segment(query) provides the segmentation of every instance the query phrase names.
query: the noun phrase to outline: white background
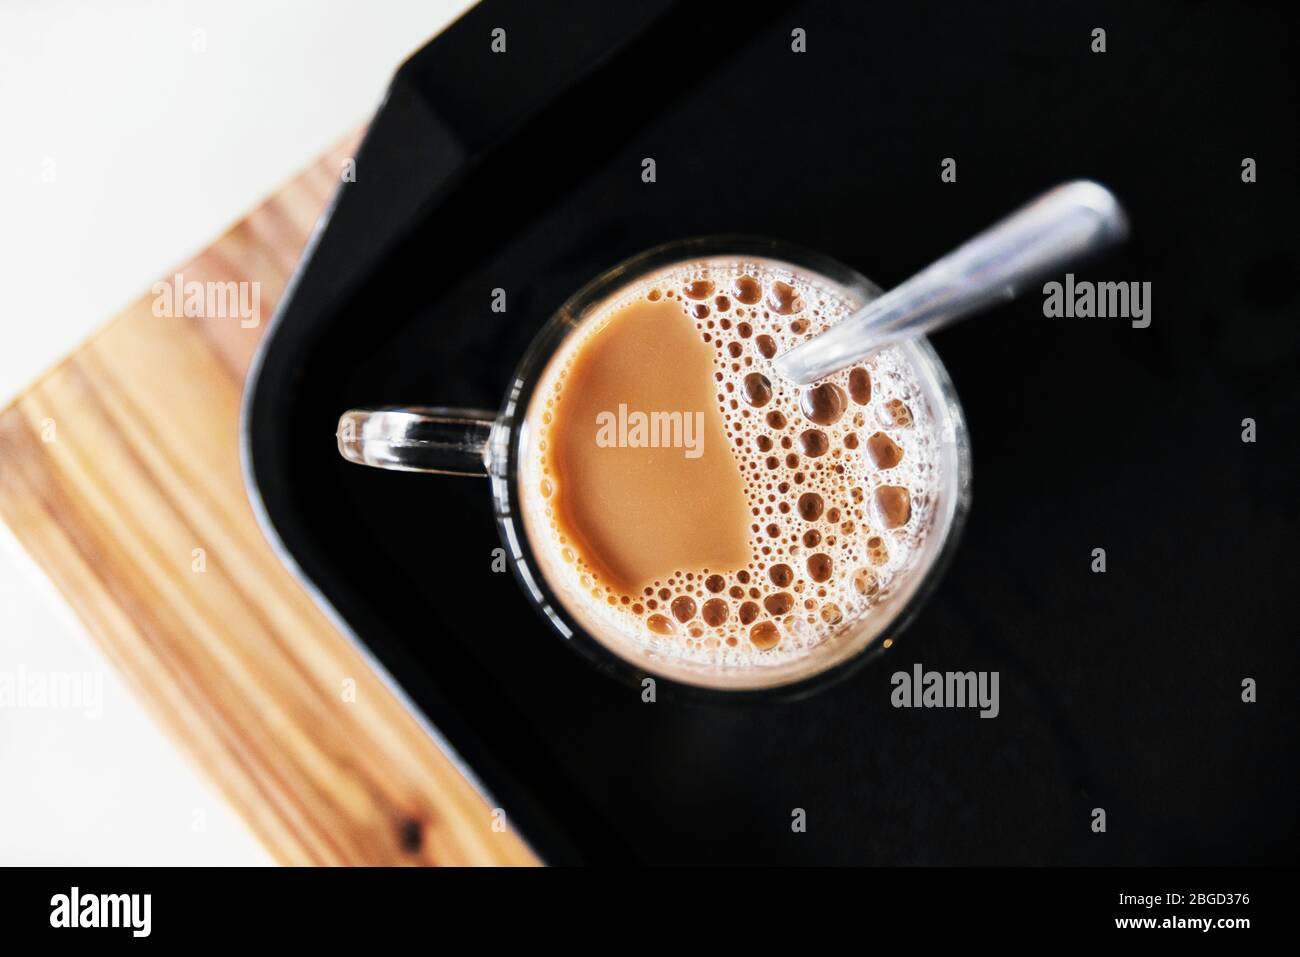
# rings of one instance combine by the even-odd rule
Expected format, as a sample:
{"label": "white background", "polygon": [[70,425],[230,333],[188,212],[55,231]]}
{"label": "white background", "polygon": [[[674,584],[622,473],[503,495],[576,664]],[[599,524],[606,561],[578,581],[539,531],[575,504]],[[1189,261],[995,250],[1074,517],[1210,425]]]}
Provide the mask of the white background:
{"label": "white background", "polygon": [[[264,197],[372,113],[395,67],[470,4],[460,0],[195,0],[188,2],[78,2],[2,0],[0,15],[0,407],[159,278],[190,258]],[[243,823],[153,723],[55,593],[0,525],[0,675],[39,672],[89,674],[102,683],[102,714],[0,705],[0,864],[237,864],[270,862]]]}

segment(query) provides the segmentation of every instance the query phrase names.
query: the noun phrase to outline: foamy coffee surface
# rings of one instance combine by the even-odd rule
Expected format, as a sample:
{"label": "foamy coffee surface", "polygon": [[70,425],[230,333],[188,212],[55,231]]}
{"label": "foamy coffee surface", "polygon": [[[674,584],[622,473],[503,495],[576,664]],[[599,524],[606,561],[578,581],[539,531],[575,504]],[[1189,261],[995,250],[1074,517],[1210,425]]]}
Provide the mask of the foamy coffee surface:
{"label": "foamy coffee surface", "polygon": [[[529,427],[536,431],[521,470],[522,502],[530,537],[547,576],[570,605],[632,655],[638,651],[706,669],[778,666],[797,661],[861,623],[905,580],[935,519],[938,451],[934,422],[915,371],[903,350],[890,348],[809,388],[782,382],[772,369],[772,358],[843,320],[856,306],[837,289],[766,263],[684,265],[647,277],[610,300],[583,321],[545,371],[529,410]],[[718,410],[749,507],[749,557],[742,567],[667,567],[658,576],[631,586],[606,581],[598,557],[585,555],[563,520],[563,496],[618,491],[569,488],[552,455],[557,429],[594,430],[595,424],[566,419],[566,382],[585,345],[636,302],[675,303],[670,319],[687,324],[713,352],[712,373]]]}

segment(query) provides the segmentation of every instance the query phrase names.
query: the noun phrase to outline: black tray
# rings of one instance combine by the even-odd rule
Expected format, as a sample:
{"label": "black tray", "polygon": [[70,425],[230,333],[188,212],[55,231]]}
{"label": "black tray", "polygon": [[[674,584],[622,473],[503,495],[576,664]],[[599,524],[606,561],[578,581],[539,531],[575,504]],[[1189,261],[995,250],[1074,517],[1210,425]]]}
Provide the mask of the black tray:
{"label": "black tray", "polygon": [[[831,3],[489,3],[473,9],[401,68],[358,156],[357,181],[344,187],[272,325],[248,390],[245,425],[250,490],[290,559],[547,861],[922,863],[1216,863],[1294,860],[1297,848],[1295,498],[1297,196],[1294,21],[1281,7],[1233,15],[1228,5],[1091,5],[1078,12],[1024,2],[953,5]],[[808,700],[738,708],[664,701],[649,705],[572,654],[533,613],[511,577],[490,571],[496,531],[484,482],[360,469],[339,459],[332,438],[338,414],[353,405],[403,403],[496,407],[525,346],[554,309],[586,280],[624,257],[669,239],[730,231],[772,236],[818,249],[858,268],[886,288],[1045,187],[1079,175],[1107,182],[1129,206],[1135,238],[1122,254],[1080,272],[1080,278],[1152,281],[1153,325],[1135,330],[1124,320],[1044,319],[1038,294],[936,337],[971,423],[976,477],[974,511],[947,579],[895,649],[850,679]],[[1000,671],[1001,714],[891,708],[890,674],[918,662],[931,669]],[[1259,703],[1241,703],[1242,678],[1260,681]],[[509,313],[490,311],[492,288],[508,290]],[[940,182],[942,158],[958,159],[957,183]],[[1095,26],[1108,29],[1108,52],[1089,52]],[[1259,183],[1240,181],[1245,156],[1259,161]],[[1243,417],[1258,420],[1259,442],[1240,441]],[[1107,549],[1108,573],[1089,572],[1095,547]],[[507,53],[491,53],[492,28],[507,29]],[[656,158],[658,182],[640,180],[644,156]],[[808,53],[791,52],[793,28],[806,29]],[[1091,831],[1095,807],[1107,809],[1107,833]],[[807,812],[806,834],[790,827],[797,808]]]}

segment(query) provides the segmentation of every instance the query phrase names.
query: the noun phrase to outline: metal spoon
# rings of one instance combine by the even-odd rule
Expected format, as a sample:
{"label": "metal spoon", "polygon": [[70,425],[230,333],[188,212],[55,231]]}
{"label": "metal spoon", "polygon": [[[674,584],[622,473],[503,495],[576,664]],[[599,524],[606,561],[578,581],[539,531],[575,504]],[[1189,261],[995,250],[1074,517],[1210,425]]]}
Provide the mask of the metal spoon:
{"label": "metal spoon", "polygon": [[893,289],[874,300],[831,329],[775,358],[776,372],[796,384],[809,384],[844,368],[897,341],[918,336],[1013,298],[1037,281],[1071,263],[1123,240],[1128,234],[1128,221],[1117,199],[1103,185],[1081,179],[1050,190]]}

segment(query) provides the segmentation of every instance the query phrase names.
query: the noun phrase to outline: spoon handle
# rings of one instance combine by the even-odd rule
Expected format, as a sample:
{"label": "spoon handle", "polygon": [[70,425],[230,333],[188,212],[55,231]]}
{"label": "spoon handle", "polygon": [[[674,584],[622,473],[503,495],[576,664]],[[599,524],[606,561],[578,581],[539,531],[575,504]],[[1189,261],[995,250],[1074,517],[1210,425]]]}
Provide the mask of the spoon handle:
{"label": "spoon handle", "polygon": [[808,384],[836,372],[897,341],[918,336],[1012,298],[1043,277],[1125,238],[1128,230],[1127,219],[1117,199],[1106,188],[1092,181],[1078,180],[1051,189],[830,329],[775,359],[777,373],[798,384]]}

